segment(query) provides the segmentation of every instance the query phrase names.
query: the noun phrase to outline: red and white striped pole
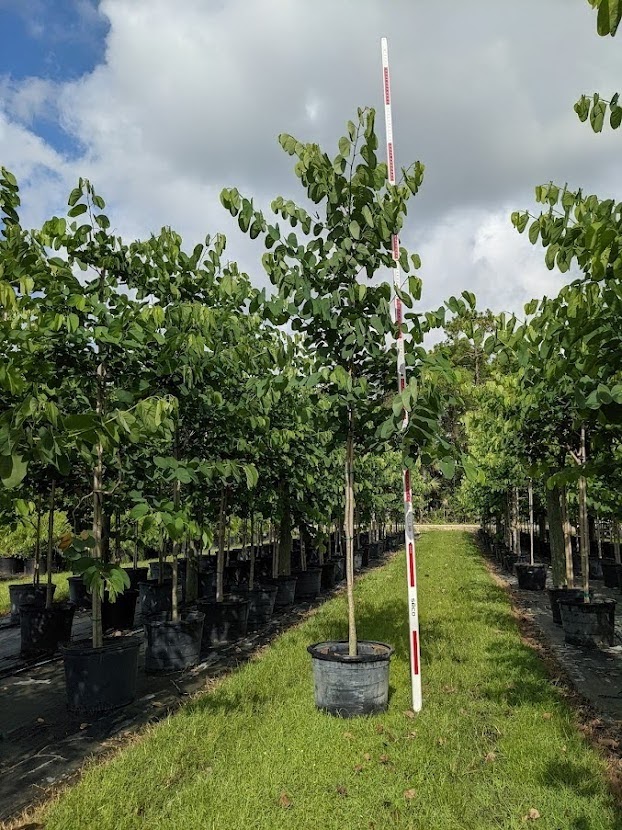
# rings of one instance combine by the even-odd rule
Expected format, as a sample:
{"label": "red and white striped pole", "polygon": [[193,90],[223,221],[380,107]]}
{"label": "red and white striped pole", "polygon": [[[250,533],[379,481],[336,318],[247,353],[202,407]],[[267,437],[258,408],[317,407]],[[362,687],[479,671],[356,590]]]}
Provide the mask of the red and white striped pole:
{"label": "red and white striped pole", "polygon": [[[416,713],[422,709],[422,696],[420,662],[420,649],[415,547],[410,471],[406,468],[403,472],[403,480],[408,606],[412,693],[412,708]],[[392,116],[390,79],[387,38],[382,38],[381,42],[387,152],[388,178],[390,184],[396,185],[396,174]],[[401,328],[402,322],[402,305],[396,290],[395,301],[395,319],[397,343],[397,363],[398,388],[401,392],[406,386],[406,369],[403,332]],[[392,241],[393,257],[395,264],[393,273],[395,289],[401,289],[401,276],[399,264],[399,237],[393,234]],[[404,426],[407,426],[408,414],[404,411]]]}

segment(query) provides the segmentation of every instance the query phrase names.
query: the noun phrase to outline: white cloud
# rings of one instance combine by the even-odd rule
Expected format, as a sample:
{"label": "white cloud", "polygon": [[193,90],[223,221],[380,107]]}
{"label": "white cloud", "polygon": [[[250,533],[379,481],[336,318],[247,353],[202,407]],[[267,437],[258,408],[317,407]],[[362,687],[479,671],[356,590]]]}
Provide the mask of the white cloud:
{"label": "white cloud", "polygon": [[[433,304],[465,288],[475,291],[481,304],[517,310],[532,296],[554,291],[563,278],[544,269],[541,252],[515,233],[508,220],[511,210],[532,205],[532,185],[551,179],[615,192],[622,183],[617,134],[594,135],[573,116],[572,104],[582,91],[611,91],[622,76],[622,57],[616,43],[596,37],[594,16],[584,0],[529,0],[513,5],[485,0],[430,3],[425,0],[316,0],[311,4],[285,0],[197,0],[102,0],[98,12],[109,21],[104,62],[79,80],[55,86],[42,79],[0,84],[0,159],[26,182],[24,198],[32,222],[63,206],[62,191],[68,192],[79,175],[89,176],[109,203],[112,224],[125,235],[142,235],[170,223],[191,241],[222,229],[230,237],[230,252],[261,281],[260,246],[249,245],[217,201],[221,186],[235,185],[265,206],[275,194],[299,195],[291,163],[275,142],[280,131],[333,146],[358,105],[381,105],[379,39],[387,34],[390,44],[398,160],[405,163],[420,157],[426,164],[426,179],[403,238],[424,256],[425,300]],[[85,151],[76,159],[64,159],[28,131],[34,118],[52,113]],[[95,14],[93,4],[84,2],[85,20]]]}

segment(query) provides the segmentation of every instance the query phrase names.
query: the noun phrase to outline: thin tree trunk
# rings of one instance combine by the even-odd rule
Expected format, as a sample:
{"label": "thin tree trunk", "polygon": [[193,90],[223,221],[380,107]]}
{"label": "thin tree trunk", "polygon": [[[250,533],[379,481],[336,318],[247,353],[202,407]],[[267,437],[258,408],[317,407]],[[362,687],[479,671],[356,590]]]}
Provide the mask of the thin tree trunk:
{"label": "thin tree trunk", "polygon": [[165,552],[166,541],[163,529],[160,532],[160,541],[158,557],[159,563],[159,572],[158,581],[159,585],[162,585],[164,580],[164,574]]}
{"label": "thin tree trunk", "polygon": [[217,559],[217,574],[216,597],[216,602],[222,602],[224,598],[224,572],[225,550],[226,514],[226,505],[227,499],[226,488],[223,484],[221,492],[221,500],[219,516],[218,548]]}
{"label": "thin tree trunk", "polygon": [[[588,517],[587,502],[587,484],[585,476],[583,474],[578,480],[579,498],[580,545],[582,576],[582,585],[585,603],[589,603],[589,561],[590,547]],[[586,439],[585,428],[581,427],[581,443],[580,456],[581,464],[585,467],[587,458],[586,449]]]}
{"label": "thin tree trunk", "polygon": [[570,588],[574,588],[574,571],[572,545],[570,526],[568,515],[567,500],[566,489],[562,488],[560,496],[560,500],[564,540],[564,544],[566,571],[566,585]]}
{"label": "thin tree trunk", "polygon": [[349,426],[346,445],[345,472],[345,516],[346,538],[346,568],[348,615],[348,641],[349,653],[351,657],[357,656],[358,650],[355,613],[354,594],[354,551],[353,547],[354,535],[354,468],[353,413],[350,409],[349,418]]}
{"label": "thin tree trunk", "polygon": [[[173,622],[179,621],[178,592],[178,559],[180,551],[180,540],[176,538],[173,542],[172,555],[173,553],[172,574],[172,613],[171,617]],[[180,493],[181,485],[178,479],[174,481],[173,496],[174,512],[177,513],[180,503]],[[174,456],[177,457],[177,451]]]}
{"label": "thin tree trunk", "polygon": [[138,568],[138,564],[139,558],[138,554],[139,544],[139,524],[137,520],[135,523],[134,545],[133,558],[133,566],[134,572]]}
{"label": "thin tree trunk", "polygon": [[[103,447],[101,443],[97,446],[97,458],[94,470],[93,487],[94,508],[93,512],[94,558],[102,559],[103,501]],[[103,646],[103,635],[101,609],[102,599],[98,590],[92,590],[92,639],[94,649]]]}
{"label": "thin tree trunk", "polygon": [[56,483],[54,477],[51,483],[51,487],[49,503],[48,532],[47,555],[47,577],[46,600],[46,609],[50,609],[52,606],[53,593],[52,570],[54,542],[54,524],[55,502],[55,493]]}
{"label": "thin tree trunk", "polygon": [[558,589],[567,583],[564,523],[560,490],[557,486],[550,489],[546,486],[546,495],[551,553],[552,573],[553,586]]}
{"label": "thin tree trunk", "polygon": [[37,504],[36,508],[37,516],[36,528],[35,551],[33,577],[33,585],[38,586],[40,583],[40,569],[41,547],[41,534],[42,512],[42,497],[39,492],[37,499]]}
{"label": "thin tree trunk", "polygon": [[620,546],[620,524],[617,518],[613,520],[612,527],[612,537],[614,557],[615,562],[619,564],[621,563]]}
{"label": "thin tree trunk", "polygon": [[530,479],[528,487],[529,513],[529,523],[530,545],[530,564],[534,565],[534,519],[533,496],[533,484]]}
{"label": "thin tree trunk", "polygon": [[601,523],[598,517],[595,522],[595,529],[596,535],[597,549],[598,559],[602,560],[603,556],[602,549],[602,544]]}
{"label": "thin tree trunk", "polygon": [[290,504],[288,496],[284,496],[280,527],[278,557],[278,575],[283,576],[291,576],[291,559],[293,542],[292,535],[292,525]]}

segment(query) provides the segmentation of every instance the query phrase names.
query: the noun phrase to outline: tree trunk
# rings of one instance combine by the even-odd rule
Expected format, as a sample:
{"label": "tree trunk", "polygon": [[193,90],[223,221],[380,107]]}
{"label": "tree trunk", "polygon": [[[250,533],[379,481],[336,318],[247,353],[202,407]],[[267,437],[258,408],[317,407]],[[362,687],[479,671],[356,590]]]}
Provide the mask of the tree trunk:
{"label": "tree trunk", "polygon": [[553,587],[559,588],[567,584],[564,524],[564,519],[562,511],[560,490],[557,486],[551,489],[546,488],[546,495],[551,553]]}
{"label": "tree trunk", "polygon": [[292,521],[290,503],[288,494],[286,494],[283,500],[283,507],[280,526],[278,557],[278,575],[287,576],[291,576],[291,562],[293,542],[292,535]]}
{"label": "tree trunk", "polygon": [[354,598],[354,551],[353,547],[354,535],[354,468],[353,413],[350,409],[349,418],[349,426],[346,445],[345,472],[345,514],[346,540],[346,568],[348,615],[348,634],[349,656],[354,657],[358,653],[356,626]]}
{"label": "tree trunk", "polygon": [[41,547],[41,533],[42,511],[42,495],[38,493],[36,510],[37,514],[36,528],[35,551],[33,575],[33,585],[38,586],[40,583],[40,569]]}
{"label": "tree trunk", "polygon": [[222,602],[224,598],[224,573],[225,551],[226,513],[227,493],[224,484],[221,491],[221,500],[219,518],[218,549],[217,558],[217,574],[216,597],[216,602]]}
{"label": "tree trunk", "polygon": [[[178,559],[180,551],[180,540],[176,538],[173,542],[172,585],[172,613],[171,617],[173,622],[177,622],[179,619],[178,596]],[[179,480],[174,481],[173,497],[174,513],[178,513],[180,502],[180,490],[181,486]],[[176,451],[174,456],[177,457]]]}
{"label": "tree trunk", "polygon": [[[590,545],[587,500],[587,484],[585,476],[583,474],[578,480],[579,500],[580,544],[582,575],[582,585],[585,603],[589,603],[589,563]],[[585,467],[587,458],[586,449],[586,439],[585,428],[581,427],[581,443],[580,458],[582,466]]]}
{"label": "tree trunk", "polygon": [[47,557],[47,577],[46,600],[46,608],[49,609],[52,607],[53,592],[52,587],[53,583],[52,578],[53,553],[54,545],[54,524],[55,502],[55,491],[56,483],[54,477],[51,483],[51,487],[49,505],[48,530]]}
{"label": "tree trunk", "polygon": [[566,571],[566,585],[570,588],[574,588],[574,571],[572,549],[571,530],[568,515],[566,488],[561,489],[561,496],[560,500],[562,517]]}
{"label": "tree trunk", "polygon": [[133,569],[136,570],[138,566],[139,556],[138,557],[139,543],[139,523],[137,520],[135,523],[134,545],[133,560]]}
{"label": "tree trunk", "polygon": [[513,522],[512,532],[513,544],[513,551],[517,556],[521,556],[520,533],[520,514],[519,491],[519,487],[513,487],[513,504],[512,508]]}
{"label": "tree trunk", "polygon": [[528,487],[529,515],[529,525],[530,547],[530,564],[534,565],[534,520],[533,497],[533,484],[530,479]]}
{"label": "tree trunk", "polygon": [[619,564],[621,563],[620,548],[620,524],[617,518],[612,521],[612,539],[614,556],[615,562]]}
{"label": "tree trunk", "polygon": [[198,559],[200,554],[200,544],[199,540],[192,541],[188,538],[186,548],[186,580],[185,584],[186,596],[186,603],[194,602],[198,597],[199,579]]}
{"label": "tree trunk", "polygon": [[[103,447],[101,443],[97,446],[97,458],[94,470],[93,481],[93,497],[94,503],[93,514],[94,558],[102,559],[103,501]],[[103,636],[101,610],[101,597],[98,590],[92,590],[92,641],[94,649],[103,646]]]}

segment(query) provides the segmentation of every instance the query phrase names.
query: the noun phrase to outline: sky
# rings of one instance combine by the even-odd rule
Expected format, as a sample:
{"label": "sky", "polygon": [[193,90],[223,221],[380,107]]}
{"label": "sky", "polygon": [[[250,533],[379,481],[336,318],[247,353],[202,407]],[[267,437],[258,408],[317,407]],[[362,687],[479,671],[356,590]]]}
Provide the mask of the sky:
{"label": "sky", "polygon": [[217,199],[223,186],[235,186],[265,209],[276,195],[302,199],[291,159],[278,147],[277,134],[287,131],[303,141],[316,141],[336,155],[338,139],[360,105],[377,107],[381,146],[384,142],[379,38],[389,38],[397,165],[420,160],[427,166],[424,184],[409,213],[401,243],[421,255],[424,289],[420,309],[434,308],[452,294],[473,290],[481,308],[519,312],[530,298],[554,294],[567,279],[543,266],[544,252],[511,228],[510,213],[517,209],[535,209],[533,187],[550,180],[614,199],[622,190],[621,136],[608,130],[597,136],[576,118],[572,105],[581,94],[598,91],[606,98],[622,85],[622,54],[619,40],[597,37],[594,11],[582,0],[273,0],[0,0],[0,163],[15,173],[21,183],[24,223],[33,227],[65,210],[67,196],[80,175],[90,178],[106,202],[114,230],[128,238],[144,237],[168,224],[181,233],[188,248],[219,230],[228,235],[228,252],[259,286],[267,283],[260,264],[262,244],[245,239]]}

